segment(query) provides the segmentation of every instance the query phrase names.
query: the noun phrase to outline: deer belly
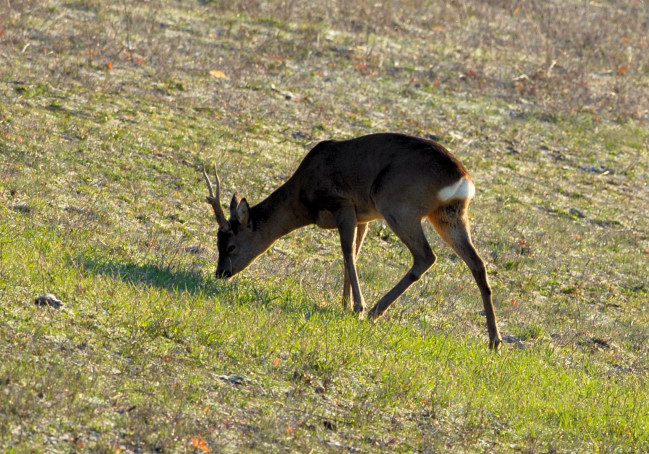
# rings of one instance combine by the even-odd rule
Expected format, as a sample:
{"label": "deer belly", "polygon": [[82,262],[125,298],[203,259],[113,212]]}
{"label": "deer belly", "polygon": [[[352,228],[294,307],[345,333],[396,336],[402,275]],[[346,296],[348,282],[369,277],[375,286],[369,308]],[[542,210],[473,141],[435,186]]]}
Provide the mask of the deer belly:
{"label": "deer belly", "polygon": [[319,227],[325,229],[333,229],[337,228],[336,222],[334,216],[332,212],[323,210],[318,212],[316,217],[315,224]]}
{"label": "deer belly", "polygon": [[364,211],[357,207],[357,223],[361,224],[366,223],[379,219],[383,219],[383,217],[376,209],[367,207]]}
{"label": "deer belly", "polygon": [[[332,212],[327,210],[323,210],[318,212],[315,223],[318,227],[325,229],[336,229],[337,225],[334,216]],[[357,211],[357,223],[360,224],[369,222],[377,219],[381,219],[383,217],[375,210],[369,210],[367,211]]]}

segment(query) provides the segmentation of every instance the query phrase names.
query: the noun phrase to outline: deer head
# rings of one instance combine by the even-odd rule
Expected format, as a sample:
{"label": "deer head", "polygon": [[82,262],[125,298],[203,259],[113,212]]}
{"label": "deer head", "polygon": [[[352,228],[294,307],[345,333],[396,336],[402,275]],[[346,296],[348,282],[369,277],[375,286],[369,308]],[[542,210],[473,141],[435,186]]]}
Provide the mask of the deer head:
{"label": "deer head", "polygon": [[246,199],[235,193],[232,198],[230,205],[230,219],[227,220],[220,204],[220,182],[215,166],[215,189],[212,185],[203,164],[203,173],[209,193],[206,199],[213,209],[218,226],[217,241],[217,248],[219,256],[215,275],[219,278],[229,278],[244,269],[258,257],[267,247],[263,247],[255,234],[250,215],[250,208]]}

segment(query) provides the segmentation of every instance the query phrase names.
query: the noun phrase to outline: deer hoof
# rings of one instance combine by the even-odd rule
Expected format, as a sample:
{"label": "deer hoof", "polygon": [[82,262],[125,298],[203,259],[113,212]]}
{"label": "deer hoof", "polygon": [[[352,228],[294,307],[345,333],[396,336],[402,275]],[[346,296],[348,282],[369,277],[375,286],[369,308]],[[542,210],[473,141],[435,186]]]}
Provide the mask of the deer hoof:
{"label": "deer hoof", "polygon": [[490,339],[489,343],[489,347],[493,352],[498,353],[502,345],[502,340],[500,336]]}
{"label": "deer hoof", "polygon": [[367,320],[374,322],[377,322],[381,315],[380,315],[373,309],[367,313]]}

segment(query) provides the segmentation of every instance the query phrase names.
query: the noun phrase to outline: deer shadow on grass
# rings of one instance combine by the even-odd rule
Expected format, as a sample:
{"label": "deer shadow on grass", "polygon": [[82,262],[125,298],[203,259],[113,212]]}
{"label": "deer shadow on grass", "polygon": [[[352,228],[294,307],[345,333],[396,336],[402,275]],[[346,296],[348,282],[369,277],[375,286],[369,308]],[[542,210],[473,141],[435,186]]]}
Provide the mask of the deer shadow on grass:
{"label": "deer shadow on grass", "polygon": [[340,311],[335,304],[323,307],[312,301],[305,301],[303,297],[292,295],[290,289],[281,289],[269,290],[262,285],[257,285],[247,280],[222,280],[208,275],[202,269],[182,269],[149,263],[140,263],[105,260],[98,260],[86,257],[80,257],[76,260],[86,272],[106,277],[133,285],[151,287],[178,294],[201,295],[206,298],[213,299],[226,306],[244,304],[258,307],[262,309],[271,310],[275,308],[288,313],[303,313],[307,315],[315,313],[335,313]]}
{"label": "deer shadow on grass", "polygon": [[108,260],[104,259],[100,260],[84,257],[79,257],[78,262],[84,270],[92,274],[104,276],[130,284],[156,288],[177,293],[216,295],[224,292],[225,288],[213,279],[206,278],[204,271],[193,269],[181,269],[168,266],[149,263],[140,263]]}

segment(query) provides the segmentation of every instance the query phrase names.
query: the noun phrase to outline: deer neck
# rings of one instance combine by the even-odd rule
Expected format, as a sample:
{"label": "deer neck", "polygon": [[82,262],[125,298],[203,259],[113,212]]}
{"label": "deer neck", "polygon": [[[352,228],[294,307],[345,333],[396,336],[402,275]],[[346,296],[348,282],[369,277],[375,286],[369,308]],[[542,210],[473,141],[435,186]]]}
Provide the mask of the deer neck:
{"label": "deer neck", "polygon": [[299,200],[298,191],[293,188],[292,180],[289,180],[264,200],[251,208],[251,216],[254,230],[265,244],[267,248],[278,239],[296,229],[312,223],[309,219],[308,212],[304,206]]}

